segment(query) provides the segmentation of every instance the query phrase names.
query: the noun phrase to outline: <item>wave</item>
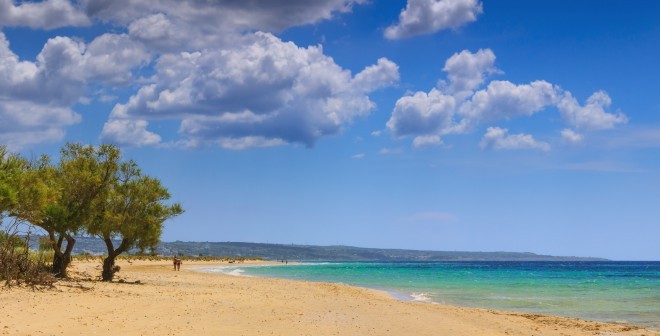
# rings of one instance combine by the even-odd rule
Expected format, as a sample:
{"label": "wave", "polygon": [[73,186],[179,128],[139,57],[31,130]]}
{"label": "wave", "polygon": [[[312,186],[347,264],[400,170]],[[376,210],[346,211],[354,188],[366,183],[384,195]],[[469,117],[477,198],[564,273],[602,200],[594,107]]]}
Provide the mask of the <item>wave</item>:
{"label": "wave", "polygon": [[244,274],[245,270],[241,268],[237,268],[236,266],[218,266],[214,267],[206,267],[192,268],[195,270],[207,273],[216,274],[223,274],[235,276],[240,276],[251,277],[248,275]]}
{"label": "wave", "polygon": [[410,296],[412,297],[413,301],[424,302],[429,303],[433,303],[433,300],[431,296],[427,293],[412,293]]}

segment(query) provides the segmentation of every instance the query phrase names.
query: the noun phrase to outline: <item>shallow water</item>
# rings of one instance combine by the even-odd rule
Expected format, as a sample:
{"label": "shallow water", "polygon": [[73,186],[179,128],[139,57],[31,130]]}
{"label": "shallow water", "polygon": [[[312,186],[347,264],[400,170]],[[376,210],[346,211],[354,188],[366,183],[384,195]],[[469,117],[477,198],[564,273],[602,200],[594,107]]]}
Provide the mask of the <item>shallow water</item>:
{"label": "shallow water", "polygon": [[341,283],[385,290],[402,300],[414,300],[432,303],[537,313],[580,318],[609,322],[625,323],[660,330],[660,262],[405,262],[369,263],[365,262],[329,263],[305,263],[283,267],[274,266],[230,267],[210,269],[206,271],[256,276]]}

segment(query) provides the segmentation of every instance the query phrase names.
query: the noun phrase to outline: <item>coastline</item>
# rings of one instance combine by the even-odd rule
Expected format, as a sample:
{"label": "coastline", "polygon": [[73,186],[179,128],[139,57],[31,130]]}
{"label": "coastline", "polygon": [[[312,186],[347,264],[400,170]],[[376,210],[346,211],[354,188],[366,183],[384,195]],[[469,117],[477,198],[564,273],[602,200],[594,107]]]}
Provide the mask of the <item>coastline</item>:
{"label": "coastline", "polygon": [[[11,335],[43,335],[89,334],[160,335],[213,334],[257,335],[494,335],[660,335],[660,332],[634,327],[570,318],[472,308],[466,308],[397,300],[387,293],[375,290],[338,284],[204,273],[194,268],[209,266],[240,266],[218,262],[185,262],[180,272],[174,272],[169,261],[120,261],[121,270],[118,274],[120,282],[106,283],[91,281],[100,271],[100,263],[95,261],[76,261],[74,267],[76,280],[59,282],[55,290],[37,291],[25,288],[0,289],[0,333]],[[263,262],[247,262],[241,265],[278,264]]]}

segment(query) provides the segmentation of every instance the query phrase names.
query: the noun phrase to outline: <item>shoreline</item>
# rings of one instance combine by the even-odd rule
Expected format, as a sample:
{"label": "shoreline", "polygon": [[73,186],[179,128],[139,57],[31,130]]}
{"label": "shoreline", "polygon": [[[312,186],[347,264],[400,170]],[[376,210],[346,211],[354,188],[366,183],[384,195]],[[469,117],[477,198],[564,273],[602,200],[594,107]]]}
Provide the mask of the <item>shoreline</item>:
{"label": "shoreline", "polygon": [[[450,304],[434,301],[426,292],[406,291],[396,288],[386,288],[372,287],[364,285],[318,280],[292,279],[284,277],[261,275],[245,274],[241,272],[230,271],[226,272],[222,271],[218,272],[213,272],[213,266],[209,267],[196,267],[190,268],[190,270],[213,274],[218,274],[241,277],[250,277],[270,279],[280,279],[292,281],[301,281],[311,283],[339,284],[359,288],[377,291],[381,292],[400,302],[413,302],[450,307],[473,309],[479,309],[496,312],[502,312],[516,314],[527,314],[552,317],[575,319],[612,324],[627,327],[647,329],[653,331],[660,332],[660,325],[648,326],[642,325],[623,319],[610,321],[606,321],[577,316],[569,316],[550,313],[521,310],[512,310],[504,308],[471,306],[458,304]],[[216,269],[239,270],[243,267],[244,268],[264,266],[282,267],[287,265],[277,262],[268,262],[256,263],[248,265],[238,265],[232,264],[215,266]],[[289,265],[296,265],[305,264],[305,262],[293,262]]]}
{"label": "shoreline", "polygon": [[570,318],[473,308],[466,308],[399,300],[382,291],[340,284],[204,273],[191,268],[202,266],[230,266],[257,265],[251,262],[239,265],[216,262],[185,262],[180,272],[173,271],[171,263],[162,261],[121,261],[117,282],[107,283],[92,280],[100,273],[100,262],[76,262],[74,266],[75,280],[60,281],[54,290],[36,291],[26,288],[0,289],[0,333],[11,335],[107,334],[146,335],[224,334],[243,335],[457,335],[611,335],[660,336],[660,332],[629,326]]}

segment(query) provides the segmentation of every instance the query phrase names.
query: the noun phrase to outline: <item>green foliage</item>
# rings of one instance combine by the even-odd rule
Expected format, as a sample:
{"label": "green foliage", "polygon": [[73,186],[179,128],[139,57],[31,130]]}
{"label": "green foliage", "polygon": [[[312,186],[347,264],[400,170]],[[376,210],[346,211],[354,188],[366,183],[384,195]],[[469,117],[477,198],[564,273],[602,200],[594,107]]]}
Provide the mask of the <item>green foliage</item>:
{"label": "green foliage", "polygon": [[27,221],[36,225],[41,226],[45,213],[45,209],[56,200],[59,194],[59,190],[55,184],[54,176],[56,172],[55,168],[50,165],[50,160],[47,156],[43,156],[38,159],[30,161],[23,160],[20,173],[17,174],[16,183],[18,185],[15,205],[11,212],[11,216]]}
{"label": "green foliage", "polygon": [[19,156],[9,153],[5,146],[0,145],[0,218],[2,218],[2,213],[9,212],[16,206],[16,195],[20,176],[24,163],[24,161]]}
{"label": "green foliage", "polygon": [[118,238],[122,240],[122,252],[135,247],[145,251],[158,244],[162,231],[164,222],[168,219],[183,213],[183,208],[178,204],[169,205],[165,203],[171,197],[168,191],[158,179],[143,175],[135,162],[129,161],[121,164],[116,181],[106,200],[103,215],[90,227],[89,232],[101,236],[106,239],[114,239]]}
{"label": "green foliage", "polygon": [[47,252],[53,252],[53,247],[48,237],[40,237],[38,243],[39,243],[38,250],[40,252],[46,253]]}
{"label": "green foliage", "polygon": [[72,235],[84,232],[99,215],[100,206],[104,203],[108,196],[114,181],[116,173],[119,167],[120,153],[118,148],[108,145],[96,147],[68,143],[61,151],[62,156],[55,172],[50,176],[59,191],[56,201],[49,204],[45,209],[44,226],[53,231],[64,234]]}
{"label": "green foliage", "polygon": [[[98,235],[107,241],[109,253],[113,257],[134,247],[144,250],[151,249],[156,246],[162,233],[164,221],[184,212],[179,204],[169,205],[165,203],[171,196],[158,179],[143,175],[134,161],[121,162],[120,150],[112,145],[93,146],[67,143],[61,151],[61,158],[55,166],[46,155],[31,161],[9,153],[4,146],[0,146],[0,214],[7,214],[19,220],[28,222],[45,230],[49,237],[40,243],[40,250],[46,252],[48,244],[53,254],[53,272],[65,278],[76,235],[83,234]],[[110,238],[120,238],[123,243],[115,250]]]}

